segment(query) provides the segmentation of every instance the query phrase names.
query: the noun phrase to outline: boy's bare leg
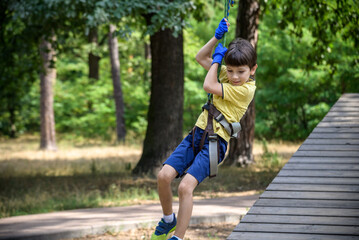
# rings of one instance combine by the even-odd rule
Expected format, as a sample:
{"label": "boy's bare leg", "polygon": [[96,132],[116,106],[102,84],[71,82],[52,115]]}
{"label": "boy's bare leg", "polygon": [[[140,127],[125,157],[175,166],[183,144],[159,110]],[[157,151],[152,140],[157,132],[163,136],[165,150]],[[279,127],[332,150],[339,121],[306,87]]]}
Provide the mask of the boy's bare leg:
{"label": "boy's bare leg", "polygon": [[169,215],[173,213],[172,202],[172,194],[171,183],[173,180],[178,174],[177,172],[172,166],[168,165],[164,165],[163,167],[158,174],[157,180],[158,184],[158,190],[160,201],[164,215]]}
{"label": "boy's bare leg", "polygon": [[178,237],[183,239],[191,218],[193,206],[193,192],[196,187],[198,184],[198,182],[196,178],[189,174],[186,174],[182,181],[181,182],[178,188],[179,200],[179,208],[177,222],[177,226],[175,231],[175,235]]}

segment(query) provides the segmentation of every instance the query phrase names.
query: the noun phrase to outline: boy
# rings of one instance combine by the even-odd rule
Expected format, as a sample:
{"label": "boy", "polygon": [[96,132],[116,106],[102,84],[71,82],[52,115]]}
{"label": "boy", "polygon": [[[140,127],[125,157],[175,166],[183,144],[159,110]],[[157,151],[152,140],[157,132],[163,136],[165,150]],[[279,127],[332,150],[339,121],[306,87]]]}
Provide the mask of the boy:
{"label": "boy", "polygon": [[[200,148],[200,144],[203,133],[207,126],[208,111],[204,110],[199,117],[192,132],[184,139],[168,159],[164,162],[163,167],[158,175],[158,189],[160,201],[163,211],[164,216],[159,223],[151,238],[153,240],[165,240],[170,233],[175,231],[172,240],[179,240],[183,239],[192,214],[193,203],[193,199],[192,195],[195,187],[210,175],[209,152],[209,142],[206,136],[204,145]],[[229,44],[228,50],[220,44],[216,48],[212,59],[211,54],[216,44],[228,30],[229,24],[225,18],[221,20],[213,38],[201,48],[196,57],[197,62],[208,71],[203,86],[204,90],[209,93],[213,94],[213,104],[224,116],[229,123],[239,122],[253,98],[256,86],[253,77],[257,67],[256,60],[256,53],[253,47],[248,41],[241,39],[236,39]],[[213,121],[213,127],[214,131],[218,136],[219,152],[220,150],[219,163],[223,160],[227,147],[230,136],[220,123]],[[179,202],[178,221],[176,218],[172,208],[172,198],[171,183],[175,177],[184,175],[178,188]],[[226,65],[221,68],[220,76],[221,84],[217,80],[217,71],[223,58]]]}

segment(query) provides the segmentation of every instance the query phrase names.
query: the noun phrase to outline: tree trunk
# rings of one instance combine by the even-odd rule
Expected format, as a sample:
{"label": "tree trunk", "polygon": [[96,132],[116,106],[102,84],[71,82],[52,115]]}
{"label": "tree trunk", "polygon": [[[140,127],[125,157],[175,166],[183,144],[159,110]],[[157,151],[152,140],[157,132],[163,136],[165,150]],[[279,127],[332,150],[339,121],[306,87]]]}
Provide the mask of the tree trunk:
{"label": "tree trunk", "polygon": [[[88,56],[89,74],[89,78],[98,80],[99,78],[99,65],[100,57],[97,56],[92,53],[94,52],[91,51]],[[89,33],[88,40],[89,43],[92,44],[92,49],[94,46],[98,47],[98,35],[97,28],[91,28]]]}
{"label": "tree trunk", "polygon": [[115,32],[116,28],[114,25],[110,24],[109,38],[108,42],[109,46],[111,65],[111,70],[113,85],[114,95],[116,110],[116,125],[117,141],[124,141],[125,139],[126,133],[124,117],[124,106],[120,74],[120,66],[118,50],[118,44],[117,37],[113,36],[114,31]]}
{"label": "tree trunk", "polygon": [[[231,165],[236,164],[243,165],[252,163],[254,161],[253,150],[254,135],[255,119],[255,104],[254,99],[249,106],[246,113],[241,120],[242,129],[240,133],[239,138],[235,139],[233,137],[230,141],[229,151],[225,161],[225,165]],[[240,0],[239,5],[237,18],[236,33],[236,37],[240,37],[246,39],[256,48],[258,36],[259,9],[259,2],[256,0]]]}
{"label": "tree trunk", "polygon": [[172,35],[172,31],[165,29],[165,30],[157,32],[150,38],[152,59],[151,68],[152,76],[151,95],[148,116],[148,125],[141,158],[133,172],[136,174],[143,173],[156,174],[164,162],[176,147],[182,139],[183,92],[184,88],[184,70],[183,47],[183,38],[182,33],[176,38]]}
{"label": "tree trunk", "polygon": [[[47,150],[56,150],[57,148],[56,144],[55,129],[55,123],[53,105],[53,84],[56,78],[56,72],[55,63],[56,59],[55,54],[55,50],[52,43],[42,38],[40,44],[40,53],[42,60],[42,70],[40,74],[41,86],[41,97],[40,101],[41,107],[41,136],[40,149]],[[54,35],[51,40],[55,40]]]}
{"label": "tree trunk", "polygon": [[258,36],[259,12],[260,11],[259,2],[256,0],[246,0],[242,1],[243,0],[239,1],[239,5],[236,26],[236,37],[240,37],[243,38],[247,40],[256,48],[257,44]]}

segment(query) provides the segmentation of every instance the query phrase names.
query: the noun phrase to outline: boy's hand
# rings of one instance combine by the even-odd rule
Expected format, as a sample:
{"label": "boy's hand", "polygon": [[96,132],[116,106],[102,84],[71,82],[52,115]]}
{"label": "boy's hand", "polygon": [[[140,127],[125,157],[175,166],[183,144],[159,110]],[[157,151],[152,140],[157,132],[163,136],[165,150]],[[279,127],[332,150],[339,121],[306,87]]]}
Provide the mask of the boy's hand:
{"label": "boy's hand", "polygon": [[228,32],[229,23],[228,23],[226,18],[223,18],[220,22],[217,29],[216,29],[215,33],[215,37],[219,40],[223,37],[226,32]]}
{"label": "boy's hand", "polygon": [[212,66],[215,63],[221,64],[223,58],[227,50],[226,46],[225,48],[221,43],[219,43],[215,50],[215,51],[212,57],[213,57]]}

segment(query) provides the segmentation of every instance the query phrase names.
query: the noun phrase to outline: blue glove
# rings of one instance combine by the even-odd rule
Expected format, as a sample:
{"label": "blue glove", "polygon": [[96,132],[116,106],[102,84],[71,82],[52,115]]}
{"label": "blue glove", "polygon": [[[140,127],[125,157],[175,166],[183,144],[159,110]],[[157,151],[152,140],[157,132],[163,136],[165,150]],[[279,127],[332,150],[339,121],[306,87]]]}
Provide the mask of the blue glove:
{"label": "blue glove", "polygon": [[223,58],[227,50],[226,46],[225,48],[221,43],[219,43],[215,50],[215,51],[212,57],[213,58],[212,65],[215,63],[217,63],[221,64]]}
{"label": "blue glove", "polygon": [[228,28],[227,24],[225,20],[225,18],[223,18],[220,22],[217,29],[216,29],[215,33],[215,37],[219,40],[223,37],[226,32],[228,32]]}

